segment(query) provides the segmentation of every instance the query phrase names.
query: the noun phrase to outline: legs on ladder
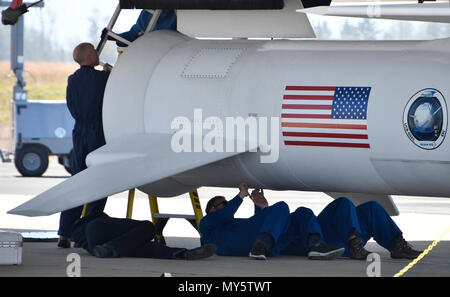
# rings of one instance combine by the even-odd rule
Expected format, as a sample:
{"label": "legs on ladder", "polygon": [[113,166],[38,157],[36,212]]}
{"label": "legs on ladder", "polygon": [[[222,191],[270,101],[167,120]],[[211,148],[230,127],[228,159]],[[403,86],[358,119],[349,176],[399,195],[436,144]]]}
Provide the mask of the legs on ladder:
{"label": "legs on ladder", "polygon": [[128,195],[127,209],[126,216],[127,219],[131,219],[132,215],[134,201],[135,193],[135,189],[130,189]]}

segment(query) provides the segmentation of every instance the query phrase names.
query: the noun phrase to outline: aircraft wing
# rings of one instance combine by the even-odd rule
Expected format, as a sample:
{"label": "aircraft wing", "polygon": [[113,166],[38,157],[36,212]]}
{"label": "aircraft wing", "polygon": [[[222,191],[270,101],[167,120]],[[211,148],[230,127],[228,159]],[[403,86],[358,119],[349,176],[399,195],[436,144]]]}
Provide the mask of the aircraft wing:
{"label": "aircraft wing", "polygon": [[431,22],[450,23],[450,3],[432,3],[410,4],[387,4],[381,5],[377,3],[375,4],[363,5],[321,6],[298,10],[299,12],[308,13],[326,16],[339,16],[364,18],[385,19],[401,20],[418,21]]}
{"label": "aircraft wing", "polygon": [[[90,154],[86,161],[88,168],[8,212],[10,214],[29,216],[45,216],[75,207],[124,191],[164,179],[173,175],[230,157],[240,154],[245,152],[214,152],[210,153],[200,152],[189,153],[188,157],[182,152],[178,153],[171,149],[172,134],[149,134],[132,135],[119,139],[114,143],[109,143]],[[257,144],[245,146],[250,151],[256,150]]]}

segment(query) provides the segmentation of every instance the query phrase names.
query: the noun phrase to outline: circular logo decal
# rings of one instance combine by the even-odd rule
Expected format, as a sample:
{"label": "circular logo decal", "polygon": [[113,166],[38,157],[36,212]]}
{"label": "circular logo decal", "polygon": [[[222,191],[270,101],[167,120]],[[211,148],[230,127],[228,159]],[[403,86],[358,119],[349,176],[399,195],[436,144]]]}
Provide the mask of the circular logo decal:
{"label": "circular logo decal", "polygon": [[403,120],[403,124],[406,134],[414,144],[424,149],[435,149],[442,143],[445,137],[447,128],[447,108],[445,100],[443,96],[438,90],[429,88],[422,90],[415,94],[409,101],[404,111]]}
{"label": "circular logo decal", "polygon": [[57,138],[64,138],[66,134],[66,130],[64,128],[60,127],[59,127],[55,129],[54,133]]}

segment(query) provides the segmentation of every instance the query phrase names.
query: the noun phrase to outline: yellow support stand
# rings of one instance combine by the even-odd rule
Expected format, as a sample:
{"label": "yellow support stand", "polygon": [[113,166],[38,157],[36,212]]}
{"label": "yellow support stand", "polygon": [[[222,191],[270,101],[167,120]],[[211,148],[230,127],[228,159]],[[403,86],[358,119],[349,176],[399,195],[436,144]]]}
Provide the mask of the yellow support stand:
{"label": "yellow support stand", "polygon": [[[152,221],[155,226],[157,230],[156,239],[162,243],[166,243],[162,234],[163,229],[167,222],[171,218],[184,218],[188,220],[198,231],[199,229],[200,220],[203,218],[203,214],[201,206],[197,189],[190,192],[189,193],[194,213],[194,215],[192,215],[160,214],[156,196],[148,195]],[[130,189],[128,195],[128,201],[127,205],[126,218],[131,219],[134,201],[135,193],[135,189]]]}
{"label": "yellow support stand", "polygon": [[[159,214],[159,209],[157,201],[157,197],[150,195],[148,195],[149,202],[152,220],[152,221],[155,226],[159,226],[158,223],[159,219],[155,216],[155,214]],[[166,244],[163,236],[162,233],[164,226],[167,222],[168,221],[165,221],[160,231],[158,227],[157,230],[156,238],[158,242]]]}
{"label": "yellow support stand", "polygon": [[200,221],[203,217],[203,213],[201,207],[199,198],[197,190],[196,190],[189,192],[190,197],[195,216],[196,226],[197,224],[197,230],[199,230]]}
{"label": "yellow support stand", "polygon": [[134,201],[135,193],[135,189],[130,189],[128,195],[127,209],[126,213],[126,217],[127,219],[131,219],[132,215]]}
{"label": "yellow support stand", "polygon": [[155,225],[156,224],[158,219],[155,216],[155,214],[159,213],[159,209],[157,201],[157,197],[150,195],[148,195],[149,202],[152,219],[152,221]]}
{"label": "yellow support stand", "polygon": [[85,217],[87,214],[88,208],[88,204],[84,204],[83,209],[81,215],[81,217]]}

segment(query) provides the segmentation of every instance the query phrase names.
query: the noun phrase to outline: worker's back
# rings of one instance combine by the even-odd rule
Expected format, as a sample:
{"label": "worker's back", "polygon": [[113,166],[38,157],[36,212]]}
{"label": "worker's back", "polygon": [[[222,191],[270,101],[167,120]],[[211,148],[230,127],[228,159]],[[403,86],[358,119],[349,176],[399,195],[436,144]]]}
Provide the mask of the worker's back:
{"label": "worker's back", "polygon": [[70,76],[68,80],[67,93],[67,105],[75,121],[75,130],[81,132],[92,129],[102,129],[102,109],[104,92],[107,80],[109,76],[109,72],[96,70],[92,67],[88,66],[81,66],[80,69]]}

